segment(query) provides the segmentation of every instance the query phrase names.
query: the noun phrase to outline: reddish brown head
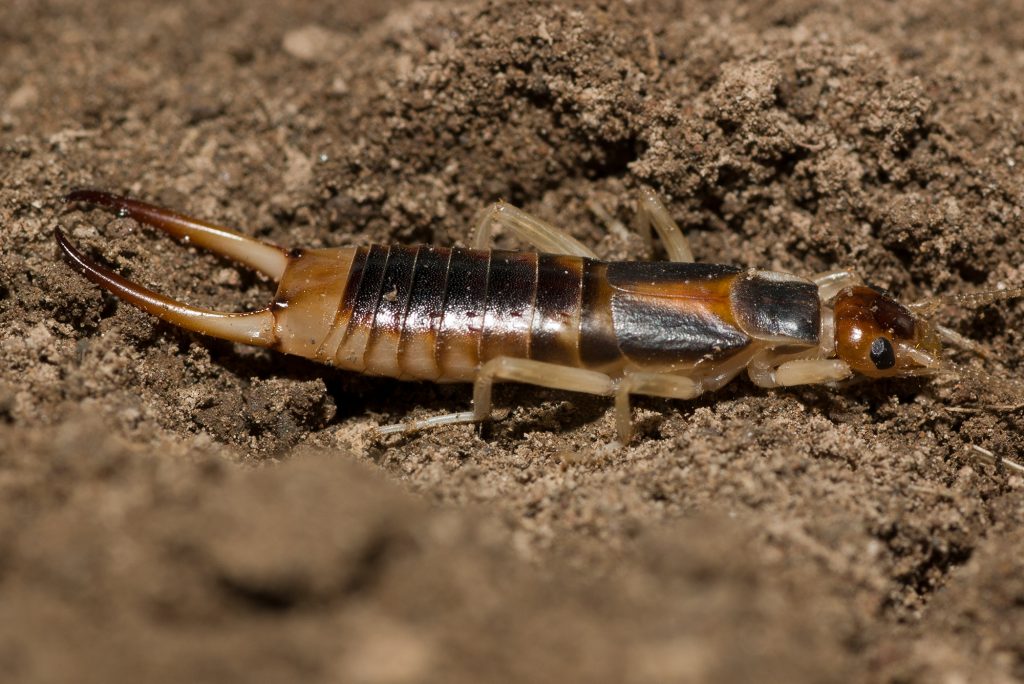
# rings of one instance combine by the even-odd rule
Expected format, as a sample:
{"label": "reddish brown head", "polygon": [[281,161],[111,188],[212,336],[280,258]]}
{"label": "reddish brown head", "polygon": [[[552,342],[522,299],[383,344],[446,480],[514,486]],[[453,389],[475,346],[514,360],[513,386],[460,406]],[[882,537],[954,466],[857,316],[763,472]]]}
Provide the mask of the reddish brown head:
{"label": "reddish brown head", "polygon": [[835,331],[836,356],[860,374],[875,378],[930,374],[941,370],[945,367],[940,356],[941,347],[939,334],[930,323],[890,297],[869,287],[858,286],[848,288],[835,297],[833,304]]}

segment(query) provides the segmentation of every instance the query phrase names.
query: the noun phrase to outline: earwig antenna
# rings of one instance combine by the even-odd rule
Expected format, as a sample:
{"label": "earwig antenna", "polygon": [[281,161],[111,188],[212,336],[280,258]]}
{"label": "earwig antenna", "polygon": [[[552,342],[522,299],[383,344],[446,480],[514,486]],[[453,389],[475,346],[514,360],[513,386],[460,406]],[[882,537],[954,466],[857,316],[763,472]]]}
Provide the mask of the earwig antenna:
{"label": "earwig antenna", "polygon": [[984,393],[989,401],[1003,399],[1014,403],[984,403],[977,406],[978,410],[1015,410],[1024,406],[1020,401],[1024,393],[1019,384],[997,376],[974,367],[957,364],[944,358],[942,368],[938,371],[938,375],[950,375],[967,382],[968,386],[973,386],[979,389],[984,389]]}
{"label": "earwig antenna", "polygon": [[987,348],[975,341],[943,325],[932,323],[932,327],[938,334],[942,341],[958,348],[967,350],[989,361],[993,360],[993,356]]}
{"label": "earwig antenna", "polygon": [[908,305],[908,308],[916,314],[925,317],[933,315],[942,307],[948,305],[960,306],[964,308],[973,309],[996,302],[1024,296],[1024,287],[1019,287],[1000,290],[990,290],[971,293],[957,294],[925,299]]}
{"label": "earwig antenna", "polygon": [[[931,318],[943,307],[949,305],[971,309],[975,309],[995,302],[1024,296],[1024,286],[999,290],[989,290],[972,293],[956,294],[925,299],[908,305],[908,309],[922,318]],[[971,352],[987,360],[992,360],[992,355],[985,347],[947,327],[931,321],[931,326],[943,342]]]}
{"label": "earwig antenna", "polygon": [[[951,375],[979,388],[985,388],[986,394],[995,394],[1011,398],[1017,403],[1024,395],[1024,389],[1018,384],[974,367],[957,364],[948,359],[943,359],[934,367],[935,375]],[[921,317],[928,318],[936,314],[938,310],[947,305],[961,306],[965,308],[973,309],[999,301],[1024,296],[1024,287],[1001,289],[931,298],[909,305],[909,308]],[[930,321],[931,327],[943,342],[975,354],[985,360],[993,361],[992,354],[982,345],[945,326]],[[1009,405],[988,404],[986,408],[1001,410],[1007,409]]]}

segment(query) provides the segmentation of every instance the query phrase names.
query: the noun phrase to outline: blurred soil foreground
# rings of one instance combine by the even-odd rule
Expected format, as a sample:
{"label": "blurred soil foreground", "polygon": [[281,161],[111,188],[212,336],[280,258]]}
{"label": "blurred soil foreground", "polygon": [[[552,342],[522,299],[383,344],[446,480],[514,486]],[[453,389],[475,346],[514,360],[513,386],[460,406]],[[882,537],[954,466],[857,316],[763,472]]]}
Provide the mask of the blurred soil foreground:
{"label": "blurred soil foreground", "polygon": [[[134,2],[5,0],[0,7],[0,669],[6,682],[750,682],[1007,682],[1024,680],[1024,477],[979,453],[1024,460],[1021,411],[980,383],[949,379],[763,391],[743,380],[694,402],[638,400],[639,437],[625,450],[607,449],[615,433],[608,400],[528,387],[502,386],[496,400],[508,417],[480,430],[462,425],[401,438],[371,439],[372,426],[469,408],[469,388],[365,378],[184,333],[117,302],[71,272],[55,255],[54,227],[127,276],[196,304],[230,310],[260,307],[272,285],[234,265],[176,244],[106,212],[62,206],[60,194],[84,185],[125,192],[294,247],[394,243],[464,244],[472,214],[501,197],[566,228],[605,258],[648,258],[642,240],[606,226],[595,205],[628,224],[639,186],[654,186],[692,239],[698,259],[808,274],[843,265],[907,299],[1024,284],[1024,4],[1010,0],[578,2]],[[1009,380],[1024,378],[1024,303],[1010,302],[972,312],[947,311],[947,325],[988,347],[993,359],[957,358]]]}

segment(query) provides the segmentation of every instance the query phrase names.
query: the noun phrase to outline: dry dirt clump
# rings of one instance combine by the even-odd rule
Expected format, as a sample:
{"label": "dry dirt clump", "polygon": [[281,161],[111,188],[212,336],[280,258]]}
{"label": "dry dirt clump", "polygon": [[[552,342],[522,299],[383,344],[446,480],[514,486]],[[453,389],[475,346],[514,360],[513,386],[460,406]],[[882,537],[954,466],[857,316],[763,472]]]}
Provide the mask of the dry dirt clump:
{"label": "dry dirt clump", "polygon": [[[369,437],[373,425],[467,408],[468,389],[363,378],[183,333],[101,294],[55,258],[54,227],[130,278],[205,306],[238,310],[265,304],[272,286],[234,265],[154,237],[131,220],[61,205],[59,195],[78,185],[126,192],[293,246],[465,241],[472,215],[501,197],[558,224],[608,258],[646,258],[646,245],[599,217],[604,211],[628,225],[637,187],[656,187],[693,242],[698,259],[806,273],[852,267],[905,298],[1024,284],[1022,9],[1013,2],[568,2],[266,3],[15,2],[0,7],[0,669],[16,681],[576,681],[1013,681],[1024,679],[1024,477],[978,454],[1024,460],[1021,410],[984,408],[1014,401],[978,382],[898,382],[766,392],[741,381],[696,402],[638,401],[639,436],[628,449],[607,449],[614,432],[607,400],[523,387],[503,387],[496,396],[506,418],[477,432],[465,425],[383,442]],[[945,311],[950,326],[992,350],[992,360],[958,359],[1014,381],[1024,374],[1024,304],[1007,303],[973,312]]]}

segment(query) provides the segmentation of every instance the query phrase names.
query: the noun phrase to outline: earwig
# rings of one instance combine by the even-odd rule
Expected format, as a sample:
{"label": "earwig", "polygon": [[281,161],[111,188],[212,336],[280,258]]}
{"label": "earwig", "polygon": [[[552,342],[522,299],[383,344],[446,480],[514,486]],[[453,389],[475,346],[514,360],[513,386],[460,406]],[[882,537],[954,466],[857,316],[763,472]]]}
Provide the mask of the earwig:
{"label": "earwig", "polygon": [[[190,306],[143,287],[86,258],[57,228],[54,236],[67,262],[83,276],[142,310],[181,328],[240,343],[274,349],[356,372],[405,380],[473,383],[473,410],[379,428],[382,435],[489,418],[493,382],[508,381],[614,397],[617,432],[623,444],[632,437],[631,394],[686,400],[719,389],[745,369],[754,385],[765,388],[839,382],[858,375],[871,378],[928,376],[958,371],[941,356],[942,342],[963,346],[971,342],[930,319],[944,305],[978,306],[1024,294],[1024,287],[927,300],[906,306],[844,269],[810,277],[722,265],[694,263],[686,238],[652,190],[642,191],[636,227],[648,235],[653,225],[671,260],[664,262],[605,262],[568,234],[502,201],[478,215],[471,248],[381,246],[288,250],[170,210],[96,190],[78,190],[64,200],[100,205],[258,271],[279,284],[268,307],[248,313],[227,313]],[[537,253],[486,249],[494,224],[536,248]]]}

